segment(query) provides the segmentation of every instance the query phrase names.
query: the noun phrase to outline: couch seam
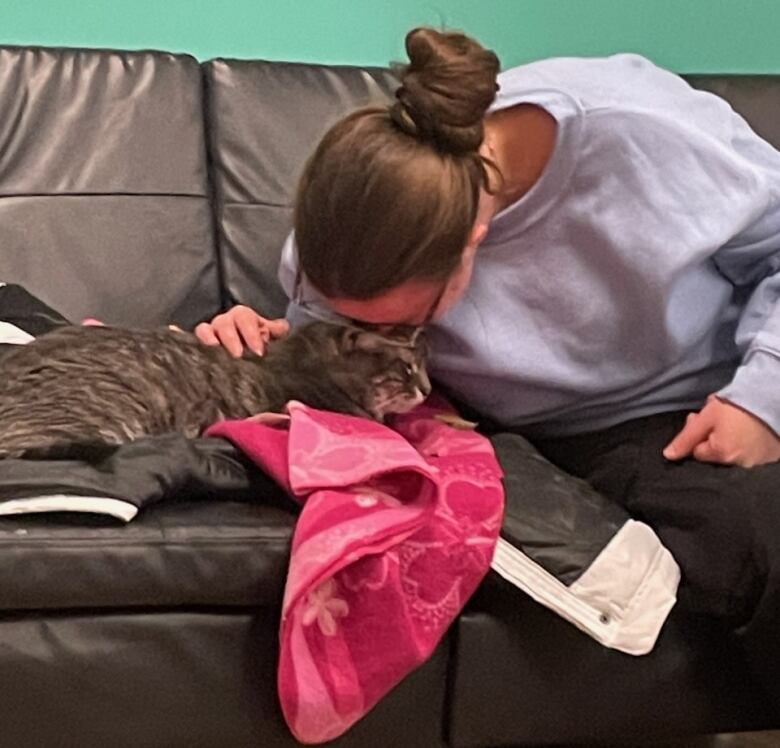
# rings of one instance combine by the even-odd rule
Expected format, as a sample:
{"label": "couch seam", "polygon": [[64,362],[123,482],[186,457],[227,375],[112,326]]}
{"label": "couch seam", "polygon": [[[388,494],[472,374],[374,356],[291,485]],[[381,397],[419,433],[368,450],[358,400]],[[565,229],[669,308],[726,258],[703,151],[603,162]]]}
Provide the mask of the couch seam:
{"label": "couch seam", "polygon": [[218,185],[216,175],[215,146],[218,127],[215,120],[212,124],[209,120],[211,84],[209,78],[209,69],[207,63],[201,63],[199,67],[200,79],[202,119],[204,138],[204,155],[206,170],[207,197],[209,202],[212,225],[212,240],[217,278],[219,311],[224,313],[232,300],[226,282],[227,277],[222,242],[224,233],[222,227],[222,214],[223,210],[222,192]]}

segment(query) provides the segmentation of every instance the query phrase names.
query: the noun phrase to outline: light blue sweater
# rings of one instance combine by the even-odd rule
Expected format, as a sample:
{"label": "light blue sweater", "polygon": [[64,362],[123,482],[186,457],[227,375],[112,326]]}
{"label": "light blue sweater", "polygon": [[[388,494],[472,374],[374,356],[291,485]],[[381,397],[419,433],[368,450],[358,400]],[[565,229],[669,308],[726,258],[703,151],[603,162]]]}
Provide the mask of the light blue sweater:
{"label": "light blue sweater", "polygon": [[[635,54],[598,59],[549,59],[503,72],[495,110],[526,102],[546,108],[558,122],[557,144],[543,175],[529,193],[495,217],[486,240],[478,250],[473,279],[462,301],[430,330],[431,373],[457,395],[491,417],[536,435],[564,435],[602,428],[635,417],[675,409],[699,409],[708,395],[715,392],[752,412],[780,433],[780,153],[756,135],[721,98],[691,89],[684,81]],[[297,255],[292,235],[284,248],[279,279],[290,294]],[[291,303],[288,316],[297,322],[302,312]]]}

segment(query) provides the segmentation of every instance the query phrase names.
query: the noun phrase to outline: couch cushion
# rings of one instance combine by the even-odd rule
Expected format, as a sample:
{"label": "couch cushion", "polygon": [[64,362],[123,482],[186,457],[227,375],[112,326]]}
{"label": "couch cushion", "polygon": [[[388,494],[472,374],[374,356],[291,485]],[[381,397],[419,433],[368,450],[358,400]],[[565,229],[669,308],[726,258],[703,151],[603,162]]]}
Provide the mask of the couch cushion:
{"label": "couch cushion", "polygon": [[225,284],[232,302],[247,303],[272,316],[283,316],[287,301],[276,279],[282,244],[291,227],[291,207],[297,181],[307,158],[327,129],[347,112],[368,104],[387,101],[389,94],[397,84],[388,71],[383,69],[217,59],[205,65],[208,104],[209,142],[216,194],[218,239],[224,270]]}
{"label": "couch cushion", "polygon": [[94,515],[71,514],[0,517],[0,606],[4,610],[153,607],[210,606],[279,606],[286,576],[290,541],[296,515],[273,488],[266,491],[259,490],[253,501],[168,501],[149,507],[128,524]]}
{"label": "couch cushion", "polygon": [[196,61],[189,56],[150,52],[116,52],[93,50],[0,47],[0,281],[18,282],[73,320],[95,315],[113,323],[147,325],[171,322],[187,325],[212,315],[219,306],[219,290],[207,180],[200,70]]}
{"label": "couch cushion", "polygon": [[[184,610],[67,611],[7,616],[0,619],[0,716],[3,748],[300,748],[281,717],[275,675],[278,653],[279,610],[217,609]],[[443,748],[441,720],[449,645],[444,641],[430,660],[404,680],[342,738],[328,744],[328,748]]]}

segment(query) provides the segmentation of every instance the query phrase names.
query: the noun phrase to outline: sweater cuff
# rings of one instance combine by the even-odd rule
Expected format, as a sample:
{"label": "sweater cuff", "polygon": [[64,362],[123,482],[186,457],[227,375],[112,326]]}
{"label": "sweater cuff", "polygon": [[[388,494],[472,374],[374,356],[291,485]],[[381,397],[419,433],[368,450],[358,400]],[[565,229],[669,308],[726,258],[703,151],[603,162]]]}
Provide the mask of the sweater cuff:
{"label": "sweater cuff", "polygon": [[727,400],[744,409],[759,418],[777,434],[780,435],[780,357],[764,350],[757,350],[749,353],[743,362],[737,369],[732,382],[715,394],[721,398]]}

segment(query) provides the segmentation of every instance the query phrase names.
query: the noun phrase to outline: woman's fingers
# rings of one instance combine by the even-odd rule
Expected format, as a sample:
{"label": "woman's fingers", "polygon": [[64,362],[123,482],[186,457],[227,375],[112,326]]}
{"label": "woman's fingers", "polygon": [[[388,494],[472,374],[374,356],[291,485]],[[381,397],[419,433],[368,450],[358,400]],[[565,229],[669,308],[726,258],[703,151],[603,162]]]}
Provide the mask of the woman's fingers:
{"label": "woman's fingers", "polygon": [[261,316],[248,307],[239,306],[235,308],[232,318],[234,324],[234,328],[245,345],[257,355],[263,355],[265,349],[265,345],[269,338],[270,334],[267,328],[267,321]]}
{"label": "woman's fingers", "polygon": [[195,334],[202,343],[212,346],[218,346],[220,343],[212,327],[211,323],[204,322],[197,325],[194,330]]}
{"label": "woman's fingers", "polygon": [[206,345],[221,345],[236,358],[241,356],[245,346],[258,355],[263,355],[268,340],[285,336],[289,331],[289,323],[284,319],[267,320],[248,306],[238,305],[223,313],[218,315],[209,323],[201,323],[195,329],[196,336]]}
{"label": "woman's fingers", "polygon": [[290,324],[285,318],[278,318],[280,319],[267,320],[266,323],[267,324],[271,339],[275,339],[285,337],[290,331]]}

